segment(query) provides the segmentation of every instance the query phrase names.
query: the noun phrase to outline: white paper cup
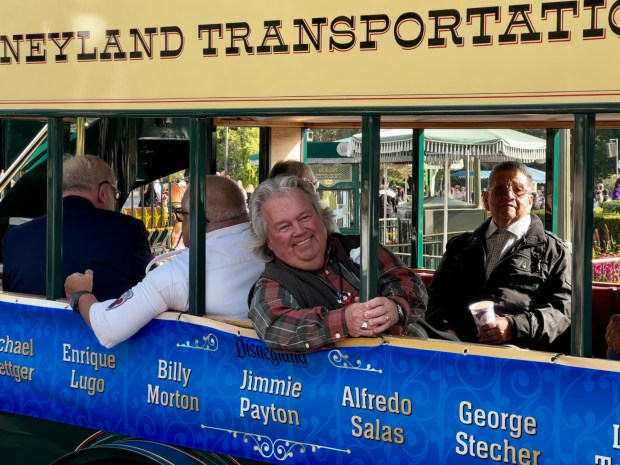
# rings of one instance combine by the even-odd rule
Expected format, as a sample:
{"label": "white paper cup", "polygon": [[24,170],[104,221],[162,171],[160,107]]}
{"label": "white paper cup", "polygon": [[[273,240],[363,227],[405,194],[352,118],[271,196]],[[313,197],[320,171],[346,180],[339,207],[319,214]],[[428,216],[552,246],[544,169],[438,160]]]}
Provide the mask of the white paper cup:
{"label": "white paper cup", "polygon": [[471,312],[477,327],[478,328],[485,324],[490,323],[495,321],[494,302],[490,301],[481,301],[468,306]]}

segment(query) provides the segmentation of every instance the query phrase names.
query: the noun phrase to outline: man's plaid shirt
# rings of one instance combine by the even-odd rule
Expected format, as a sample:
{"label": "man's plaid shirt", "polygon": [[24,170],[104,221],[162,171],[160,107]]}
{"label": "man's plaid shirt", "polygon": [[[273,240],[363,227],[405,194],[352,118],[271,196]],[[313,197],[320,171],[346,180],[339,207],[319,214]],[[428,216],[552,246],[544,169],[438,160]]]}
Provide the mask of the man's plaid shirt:
{"label": "man's plaid shirt", "polygon": [[[257,281],[250,309],[250,317],[259,336],[271,349],[290,352],[308,352],[330,345],[347,337],[349,333],[346,326],[345,315],[346,306],[331,311],[324,307],[301,308],[289,291],[272,279],[262,277]],[[389,298],[402,306],[408,319],[412,311],[417,315],[423,314],[427,301],[427,293],[419,277],[386,249],[380,245],[378,257],[379,269],[378,294]],[[359,294],[355,285],[346,279],[346,274],[341,274],[344,265],[339,266],[334,257],[328,256],[324,269],[314,273],[332,286],[335,292],[351,293],[351,300]],[[399,335],[403,333],[403,327],[395,324],[390,330],[391,334]]]}

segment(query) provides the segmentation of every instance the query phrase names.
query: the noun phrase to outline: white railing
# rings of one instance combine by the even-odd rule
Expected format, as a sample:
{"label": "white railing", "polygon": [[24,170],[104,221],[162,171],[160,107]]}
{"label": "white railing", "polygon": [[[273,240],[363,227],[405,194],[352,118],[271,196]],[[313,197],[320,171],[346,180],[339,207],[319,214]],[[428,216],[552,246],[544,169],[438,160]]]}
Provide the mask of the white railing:
{"label": "white railing", "polygon": [[[413,232],[411,219],[387,218],[379,218],[380,243],[387,247],[390,251],[403,260],[406,265],[412,266],[410,262],[411,252],[411,244]],[[436,269],[443,255],[443,233],[423,234],[423,262],[422,267],[426,269]],[[467,231],[465,231],[451,231],[448,235],[448,239],[463,233]]]}

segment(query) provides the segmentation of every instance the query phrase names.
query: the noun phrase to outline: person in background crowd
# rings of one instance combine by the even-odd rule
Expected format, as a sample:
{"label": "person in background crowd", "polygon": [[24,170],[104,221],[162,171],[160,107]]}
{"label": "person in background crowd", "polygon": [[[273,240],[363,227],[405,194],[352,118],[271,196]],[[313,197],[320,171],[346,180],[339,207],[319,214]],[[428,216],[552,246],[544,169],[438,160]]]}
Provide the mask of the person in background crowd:
{"label": "person in background crowd", "polygon": [[252,249],[256,256],[267,263],[266,268],[250,294],[250,317],[260,338],[272,349],[289,352],[308,352],[331,346],[336,342],[352,337],[376,337],[383,333],[402,335],[411,317],[423,313],[427,299],[426,291],[418,276],[384,247],[379,247],[379,296],[362,303],[359,297],[359,242],[352,238],[335,233],[335,225],[330,210],[321,208],[317,197],[309,184],[294,176],[278,176],[263,182],[256,188],[250,203],[250,216],[252,227]]}
{"label": "person in background crowd", "polygon": [[460,191],[460,200],[464,202],[468,202],[467,194],[465,186],[461,186]]}
{"label": "person in background crowd", "polygon": [[268,178],[269,180],[279,175],[293,175],[298,177],[310,184],[316,193],[318,191],[319,183],[312,170],[308,165],[302,162],[293,160],[283,160],[285,161],[280,161],[274,164],[269,173]]}
{"label": "person in background crowd", "polygon": [[[181,208],[182,204],[182,198],[188,187],[187,182],[183,179],[170,184],[170,206],[173,211],[176,209]],[[171,237],[171,247],[173,250],[184,248],[182,241],[182,224],[178,220],[175,215],[171,215],[172,230]]]}
{"label": "person in background crowd", "polygon": [[449,197],[457,200],[461,200],[461,194],[460,185],[456,184],[451,190],[450,196]]}
{"label": "person in background crowd", "polygon": [[611,200],[606,189],[605,188],[602,192],[602,201],[601,203],[607,202]]}
{"label": "person in background crowd", "polygon": [[[426,313],[427,322],[439,330],[451,331],[463,341],[490,344],[510,344],[525,348],[565,353],[570,353],[571,254],[564,241],[545,230],[538,216],[530,214],[533,198],[531,191],[532,179],[525,165],[515,162],[503,162],[494,167],[489,180],[489,190],[483,194],[483,203],[492,216],[473,232],[462,234],[450,240],[429,288],[429,301]],[[483,325],[478,330],[468,306],[483,299],[495,302],[496,317],[494,322]]]}
{"label": "person in background crowd", "polygon": [[[92,155],[76,156],[65,156],[63,167],[63,190],[62,271],[63,279],[74,272],[88,268],[94,270],[100,278],[94,290],[102,299],[116,297],[140,281],[145,275],[145,268],[152,257],[145,226],[140,220],[114,211],[121,193],[116,186],[116,177],[110,166],[100,158]],[[32,220],[8,231],[4,239],[4,260],[3,291],[41,295],[46,295],[46,228],[47,216]]]}
{"label": "person in background crowd", "polygon": [[140,206],[149,207],[153,206],[157,207],[161,205],[162,197],[162,186],[160,180],[156,180],[146,186],[143,192],[143,198],[141,199]]}
{"label": "person in background crowd", "polygon": [[388,218],[395,217],[396,215],[398,200],[396,193],[389,186],[389,181],[387,178],[383,178],[381,183],[379,193],[380,200],[379,201],[379,218]]}
{"label": "person in background crowd", "polygon": [[604,200],[603,191],[601,190],[597,190],[595,193],[595,195],[593,205],[594,208],[599,208],[601,207]]}
{"label": "person in background crowd", "polygon": [[612,193],[612,200],[620,200],[620,178],[618,178],[615,183]]}
{"label": "person in background crowd", "polygon": [[[250,252],[250,229],[246,203],[238,186],[227,177],[207,176],[206,183],[207,194],[206,215],[206,299],[205,306],[207,315],[231,319],[248,319],[247,294],[264,269],[264,263],[256,259]],[[74,310],[79,311],[102,345],[109,348],[129,338],[159,314],[167,310],[189,311],[189,249],[182,250],[174,257],[147,274],[143,280],[117,299],[99,302],[93,287],[93,279],[96,284],[100,276],[90,270],[70,275],[65,282],[65,289]],[[174,212],[183,225],[183,242],[190,248],[190,230],[189,221],[190,197],[188,188],[183,197],[182,206]]]}
{"label": "person in background crowd", "polygon": [[534,201],[534,209],[538,210],[539,209],[543,209],[545,204],[545,198],[543,193],[542,190],[538,190],[536,194],[536,197]]}
{"label": "person in background crowd", "polygon": [[605,188],[603,183],[597,183],[595,186],[594,200],[593,205],[594,208],[599,208],[601,207],[604,200],[604,197],[603,192]]}
{"label": "person in background crowd", "polygon": [[248,205],[251,198],[251,196],[255,189],[253,185],[253,184],[250,183],[246,186],[245,191],[246,189],[247,201]]}
{"label": "person in background crowd", "polygon": [[551,188],[548,193],[545,193],[545,204],[544,202],[545,210],[545,214],[548,215],[552,215],[553,213],[553,188]]}

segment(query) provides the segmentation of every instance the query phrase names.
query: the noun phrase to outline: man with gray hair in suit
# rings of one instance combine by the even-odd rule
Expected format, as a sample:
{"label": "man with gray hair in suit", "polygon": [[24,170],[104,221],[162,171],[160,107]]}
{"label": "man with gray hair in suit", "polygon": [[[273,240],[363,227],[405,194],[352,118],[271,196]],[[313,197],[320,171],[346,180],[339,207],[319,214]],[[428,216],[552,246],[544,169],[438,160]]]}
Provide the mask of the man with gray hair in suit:
{"label": "man with gray hair in suit", "polygon": [[[140,220],[114,211],[120,195],[115,174],[110,166],[100,158],[92,155],[76,156],[68,155],[63,164],[63,225],[62,266],[63,279],[71,273],[88,268],[94,270],[100,278],[94,290],[104,299],[117,296],[140,281],[145,276],[145,268],[152,256],[145,226]],[[8,231],[4,239],[4,256],[3,291],[39,295],[46,295],[46,226],[47,220],[45,216],[32,220]]]}

